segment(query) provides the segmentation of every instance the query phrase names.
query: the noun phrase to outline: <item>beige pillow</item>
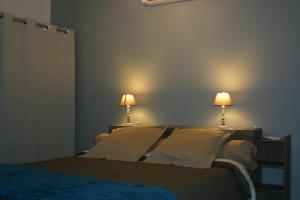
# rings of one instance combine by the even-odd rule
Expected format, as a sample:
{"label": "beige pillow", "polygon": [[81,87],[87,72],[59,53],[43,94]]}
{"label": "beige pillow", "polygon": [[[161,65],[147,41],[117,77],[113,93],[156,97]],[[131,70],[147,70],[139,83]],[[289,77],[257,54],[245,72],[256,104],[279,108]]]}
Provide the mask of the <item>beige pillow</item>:
{"label": "beige pillow", "polygon": [[254,170],[257,166],[256,160],[257,150],[256,146],[251,142],[249,142],[245,140],[230,140],[221,148],[219,154],[218,152],[217,158],[223,158],[233,160],[238,162],[244,165],[247,169]]}
{"label": "beige pillow", "polygon": [[131,127],[127,128],[122,128],[114,130],[112,134],[100,142],[90,149],[88,153],[80,157],[89,158],[104,158],[110,160],[114,160],[131,161],[135,162],[141,157],[152,144],[158,140],[165,130],[164,128],[158,128],[136,127]]}
{"label": "beige pillow", "polygon": [[225,134],[217,129],[175,129],[170,137],[167,139],[155,149],[145,161],[146,162],[151,163],[172,164],[180,166],[199,168],[210,168],[212,163],[215,159],[216,154],[225,141],[229,138],[230,134]]}

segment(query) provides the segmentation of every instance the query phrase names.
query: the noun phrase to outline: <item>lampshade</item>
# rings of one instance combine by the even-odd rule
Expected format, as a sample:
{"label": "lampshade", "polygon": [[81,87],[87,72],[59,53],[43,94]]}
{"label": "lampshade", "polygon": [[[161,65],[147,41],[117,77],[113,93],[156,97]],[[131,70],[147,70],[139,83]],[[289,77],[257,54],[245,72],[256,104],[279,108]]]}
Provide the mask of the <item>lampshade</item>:
{"label": "lampshade", "polygon": [[215,96],[214,104],[212,105],[219,106],[229,106],[233,105],[231,98],[229,94],[230,93],[224,92],[220,92],[222,93],[217,93],[216,98]]}
{"label": "lampshade", "polygon": [[124,94],[121,99],[120,104],[121,105],[125,106],[130,105],[130,106],[132,105],[136,105],[136,102],[134,96],[131,94]]}

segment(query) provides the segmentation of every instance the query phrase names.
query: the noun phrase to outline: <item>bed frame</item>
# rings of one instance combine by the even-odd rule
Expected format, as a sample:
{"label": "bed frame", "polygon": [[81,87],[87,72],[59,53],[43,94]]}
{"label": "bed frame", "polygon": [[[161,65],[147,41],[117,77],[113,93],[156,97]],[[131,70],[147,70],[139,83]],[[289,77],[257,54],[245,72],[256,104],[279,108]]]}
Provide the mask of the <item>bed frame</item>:
{"label": "bed frame", "polygon": [[[251,128],[238,128],[226,127],[228,128],[223,128],[221,129],[228,132],[232,132],[234,133],[231,139],[239,139],[248,140],[253,142],[256,139],[262,138],[262,128],[255,128],[257,127]],[[137,125],[126,125],[120,124],[118,125],[113,125],[109,126],[109,133],[111,133],[113,129],[131,127],[135,127],[133,126],[139,127],[143,127],[162,128],[167,128],[167,129],[164,134],[163,138],[169,136],[175,128],[211,128],[213,127],[202,126],[198,126],[178,125],[155,125],[151,126]]]}

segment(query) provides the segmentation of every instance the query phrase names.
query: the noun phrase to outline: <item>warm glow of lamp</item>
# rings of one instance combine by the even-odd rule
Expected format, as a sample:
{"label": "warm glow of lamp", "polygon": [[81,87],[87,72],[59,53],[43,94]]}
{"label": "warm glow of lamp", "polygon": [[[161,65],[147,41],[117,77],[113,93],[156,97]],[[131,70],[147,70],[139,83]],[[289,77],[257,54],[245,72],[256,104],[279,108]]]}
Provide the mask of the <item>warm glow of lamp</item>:
{"label": "warm glow of lamp", "polygon": [[127,123],[130,123],[130,106],[136,105],[136,101],[133,95],[131,94],[124,94],[121,99],[120,104],[120,105],[128,107],[127,108]]}
{"label": "warm glow of lamp", "polygon": [[136,105],[136,102],[134,96],[131,94],[124,94],[121,99],[120,104],[121,105],[125,106],[130,105],[128,106],[135,105]]}
{"label": "warm glow of lamp", "polygon": [[230,106],[232,105],[232,101],[230,96],[229,93],[225,92],[220,92],[222,93],[217,93],[216,98],[215,96],[214,104],[212,105],[219,106]]}
{"label": "warm glow of lamp", "polygon": [[225,106],[231,106],[233,105],[232,100],[229,93],[225,92],[220,92],[222,93],[217,93],[216,97],[215,97],[213,105],[216,106],[221,106],[222,111],[221,116],[221,126],[219,127],[226,127],[225,122]]}

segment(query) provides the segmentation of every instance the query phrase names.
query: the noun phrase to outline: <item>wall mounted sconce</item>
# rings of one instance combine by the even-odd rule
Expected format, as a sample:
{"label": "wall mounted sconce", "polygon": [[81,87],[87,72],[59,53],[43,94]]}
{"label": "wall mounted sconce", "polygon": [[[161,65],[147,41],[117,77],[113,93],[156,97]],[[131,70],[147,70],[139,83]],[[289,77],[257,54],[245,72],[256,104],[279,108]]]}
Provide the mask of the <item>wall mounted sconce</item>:
{"label": "wall mounted sconce", "polygon": [[185,1],[187,0],[142,0],[142,3],[147,6],[152,6],[164,4],[174,3],[176,2]]}
{"label": "wall mounted sconce", "polygon": [[127,123],[130,124],[130,106],[136,105],[136,101],[133,95],[131,94],[124,94],[121,99],[120,104],[120,105],[128,107],[127,108]]}
{"label": "wall mounted sconce", "polygon": [[225,92],[220,92],[222,93],[217,93],[215,98],[214,101],[213,105],[216,106],[221,106],[222,111],[221,116],[221,126],[219,127],[226,127],[225,120],[225,107],[227,106],[231,106],[233,105],[232,100],[229,93]]}

